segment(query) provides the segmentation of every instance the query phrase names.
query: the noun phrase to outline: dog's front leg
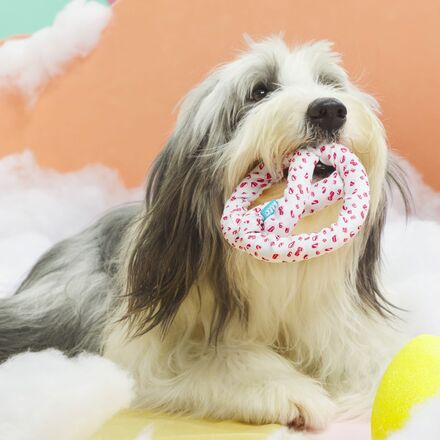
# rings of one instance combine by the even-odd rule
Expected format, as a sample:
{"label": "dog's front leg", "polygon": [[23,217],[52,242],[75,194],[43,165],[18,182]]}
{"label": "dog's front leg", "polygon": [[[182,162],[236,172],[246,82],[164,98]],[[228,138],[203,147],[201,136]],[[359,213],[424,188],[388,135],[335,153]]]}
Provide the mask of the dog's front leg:
{"label": "dog's front leg", "polygon": [[239,420],[254,423],[277,423],[286,424],[299,429],[321,429],[325,427],[334,413],[334,405],[326,392],[318,383],[296,371],[291,363],[268,348],[257,345],[220,345],[215,348],[195,350],[191,354],[173,355],[173,361],[164,365],[159,378],[143,376],[142,387],[139,403],[144,406],[163,409],[168,411],[189,413],[197,416]]}

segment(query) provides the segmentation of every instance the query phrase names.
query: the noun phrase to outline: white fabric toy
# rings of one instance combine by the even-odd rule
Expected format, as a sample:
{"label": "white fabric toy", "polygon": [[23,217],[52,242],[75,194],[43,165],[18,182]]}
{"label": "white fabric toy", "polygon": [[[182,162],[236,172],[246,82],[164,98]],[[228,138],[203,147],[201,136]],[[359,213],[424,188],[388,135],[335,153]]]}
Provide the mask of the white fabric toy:
{"label": "white fabric toy", "polygon": [[[284,164],[288,171],[287,186],[282,197],[249,210],[248,207],[275,181],[264,164],[259,164],[237,187],[226,203],[222,217],[221,225],[224,236],[231,245],[261,260],[273,262],[292,262],[310,259],[338,249],[355,236],[366,219],[369,207],[369,186],[367,174],[359,159],[346,147],[338,144],[333,144],[299,150],[285,158]],[[294,235],[293,230],[300,219],[336,202],[341,199],[345,200],[336,222],[315,233]],[[324,164],[333,166],[336,170],[329,177],[312,184],[314,169],[319,160]]]}

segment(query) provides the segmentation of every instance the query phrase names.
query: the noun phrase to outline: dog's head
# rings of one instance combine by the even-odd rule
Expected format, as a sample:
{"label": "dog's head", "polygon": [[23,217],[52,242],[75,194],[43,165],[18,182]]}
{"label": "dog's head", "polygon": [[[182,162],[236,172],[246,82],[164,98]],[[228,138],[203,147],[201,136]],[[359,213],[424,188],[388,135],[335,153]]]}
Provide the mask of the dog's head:
{"label": "dog's head", "polygon": [[[225,254],[230,251],[221,234],[219,224],[224,202],[236,185],[255,164],[263,160],[275,174],[282,172],[282,161],[287,153],[303,146],[335,140],[350,147],[362,161],[368,173],[371,187],[371,204],[368,222],[358,240],[360,249],[356,263],[356,283],[360,296],[368,307],[381,313],[383,305],[376,279],[376,268],[379,258],[380,235],[384,216],[384,185],[387,173],[388,155],[383,127],[377,116],[377,102],[352,84],[328,42],[318,42],[290,49],[277,37],[257,43],[249,42],[250,49],[234,61],[217,69],[189,93],[183,102],[174,133],[155,163],[147,183],[145,217],[139,228],[128,269],[129,316],[136,325],[137,332],[143,332],[159,324],[168,326],[191,288],[197,283],[208,282],[214,295],[212,334],[217,335],[234,312],[246,315],[239,290],[225,268]],[[315,169],[315,179],[322,178],[334,171],[322,165]]]}
{"label": "dog's head", "polygon": [[338,141],[348,146],[361,158],[369,173],[374,191],[381,187],[385,175],[387,151],[383,128],[376,114],[377,106],[375,99],[360,90],[351,83],[346,73],[340,65],[340,56],[331,51],[331,44],[327,42],[318,42],[301,46],[291,50],[279,39],[269,39],[259,43],[250,42],[250,50],[234,61],[219,68],[189,94],[184,102],[178,123],[178,129],[192,126],[199,136],[207,136],[204,151],[219,168],[225,167],[225,191],[229,194],[237,183],[256,162],[263,161],[275,173],[280,170],[282,160],[286,153],[302,146],[328,141]]}

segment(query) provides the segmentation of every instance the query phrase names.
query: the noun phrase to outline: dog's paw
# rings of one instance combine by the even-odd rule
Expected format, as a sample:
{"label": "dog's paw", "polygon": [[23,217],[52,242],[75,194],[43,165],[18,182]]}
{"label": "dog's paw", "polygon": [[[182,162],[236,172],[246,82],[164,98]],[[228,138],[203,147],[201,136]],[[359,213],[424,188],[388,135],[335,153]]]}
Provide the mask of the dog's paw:
{"label": "dog's paw", "polygon": [[325,389],[312,379],[301,375],[292,375],[287,379],[286,377],[276,380],[256,382],[251,386],[242,387],[236,386],[236,392],[228,401],[228,405],[223,406],[221,412],[216,412],[215,416],[222,418],[231,418],[245,422],[258,424],[275,423],[281,424],[298,431],[307,430],[315,431],[325,429],[336,413],[336,405],[331,399]]}
{"label": "dog's paw", "polygon": [[292,396],[289,401],[289,416],[284,415],[279,422],[286,425],[290,428],[298,431],[307,430],[322,430],[326,428],[334,416],[336,411],[336,406],[323,388],[313,382],[305,381],[292,390]]}

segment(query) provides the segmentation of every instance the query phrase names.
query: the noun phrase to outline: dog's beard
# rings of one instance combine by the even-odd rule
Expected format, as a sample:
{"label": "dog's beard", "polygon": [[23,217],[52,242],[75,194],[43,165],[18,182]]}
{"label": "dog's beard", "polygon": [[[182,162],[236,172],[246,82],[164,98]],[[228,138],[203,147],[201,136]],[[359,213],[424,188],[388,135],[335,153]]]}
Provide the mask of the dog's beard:
{"label": "dog's beard", "polygon": [[[341,137],[342,131],[338,130],[333,132],[322,130],[316,127],[308,126],[307,131],[311,134],[310,139],[307,143],[307,146],[315,147],[315,146],[341,142]],[[314,183],[330,176],[335,170],[333,166],[324,164],[320,160],[315,167],[313,175],[312,182]]]}
{"label": "dog's beard", "polygon": [[[340,142],[341,136],[341,132],[339,131],[331,133],[316,129],[309,128],[308,131],[312,133],[307,142],[304,143],[298,148],[313,147],[327,144]],[[254,207],[264,203],[270,200],[279,198],[282,196],[287,184],[288,168],[284,167],[280,173],[283,177],[270,188],[263,192],[261,196],[257,200],[252,203],[251,207]],[[336,170],[333,166],[325,164],[320,161],[319,160],[314,169],[312,180],[313,184],[328,177]],[[255,166],[252,163],[251,169]],[[297,148],[292,148],[292,150],[296,150]]]}

